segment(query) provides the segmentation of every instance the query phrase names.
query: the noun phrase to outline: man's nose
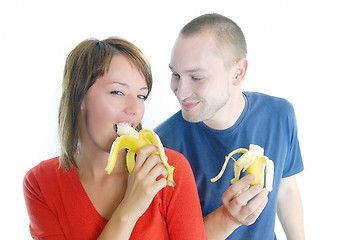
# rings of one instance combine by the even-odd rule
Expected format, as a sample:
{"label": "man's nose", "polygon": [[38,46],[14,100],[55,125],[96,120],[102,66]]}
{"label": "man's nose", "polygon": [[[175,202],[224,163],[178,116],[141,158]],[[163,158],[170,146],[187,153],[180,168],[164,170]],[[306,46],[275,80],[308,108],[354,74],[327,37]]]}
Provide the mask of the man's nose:
{"label": "man's nose", "polygon": [[175,93],[179,101],[183,101],[184,100],[192,95],[192,91],[191,84],[188,80],[184,79],[180,79],[178,82],[177,86],[175,90]]}

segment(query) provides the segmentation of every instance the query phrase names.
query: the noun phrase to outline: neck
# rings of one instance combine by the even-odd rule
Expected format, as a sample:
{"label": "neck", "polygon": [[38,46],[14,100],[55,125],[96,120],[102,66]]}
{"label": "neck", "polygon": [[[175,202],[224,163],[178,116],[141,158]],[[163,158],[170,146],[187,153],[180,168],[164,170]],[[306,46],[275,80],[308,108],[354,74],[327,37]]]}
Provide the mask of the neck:
{"label": "neck", "polygon": [[[90,151],[81,146],[79,156],[77,159],[78,170],[78,174],[82,182],[83,181],[99,181],[109,176],[105,169],[108,161],[109,153],[104,151]],[[124,149],[119,152],[118,157],[115,168],[112,173],[113,174],[127,172],[126,163],[125,165],[126,150]]]}
{"label": "neck", "polygon": [[241,115],[244,109],[245,105],[245,100],[243,95],[241,91],[240,94],[231,94],[231,96],[228,102],[225,107],[224,107],[219,111],[217,113],[215,117],[209,120],[204,121],[205,124],[209,127],[213,129],[220,130],[224,130],[229,128],[233,126],[239,118]]}

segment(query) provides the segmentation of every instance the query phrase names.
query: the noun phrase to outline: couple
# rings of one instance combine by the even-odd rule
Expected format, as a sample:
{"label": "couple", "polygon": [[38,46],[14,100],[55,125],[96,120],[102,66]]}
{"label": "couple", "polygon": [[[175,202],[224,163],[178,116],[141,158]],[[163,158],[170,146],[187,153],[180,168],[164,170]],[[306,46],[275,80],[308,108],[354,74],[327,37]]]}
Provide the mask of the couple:
{"label": "couple", "polygon": [[[156,152],[158,148],[149,144],[138,151],[133,171],[129,173],[126,167],[126,150],[120,151],[115,169],[109,176],[105,170],[111,145],[116,137],[116,123],[129,123],[139,131],[144,113],[144,102],[151,91],[152,78],[150,66],[143,54],[136,46],[121,38],[111,38],[101,41],[89,39],[82,42],[68,55],[65,66],[58,122],[61,151],[61,156],[43,162],[31,169],[24,178],[24,196],[30,219],[30,232],[34,239],[237,239],[275,239],[274,228],[276,211],[289,239],[304,239],[302,206],[294,175],[304,170],[297,135],[296,121],[292,105],[283,99],[252,92],[242,92],[241,85],[245,77],[247,67],[245,38],[241,30],[235,22],[219,14],[206,14],[194,19],[182,28],[174,46],[169,66],[172,72],[171,87],[180,103],[182,109],[155,129],[163,143],[169,164],[175,167],[174,176],[176,187],[167,186],[167,172]],[[233,169],[228,168],[221,180],[211,184],[210,179],[218,174],[224,161],[224,157],[237,148],[248,148],[250,143],[263,146],[266,155],[274,161],[274,174],[273,189],[270,193],[260,185],[249,187],[255,176],[247,175],[231,186],[230,179],[234,177]]]}

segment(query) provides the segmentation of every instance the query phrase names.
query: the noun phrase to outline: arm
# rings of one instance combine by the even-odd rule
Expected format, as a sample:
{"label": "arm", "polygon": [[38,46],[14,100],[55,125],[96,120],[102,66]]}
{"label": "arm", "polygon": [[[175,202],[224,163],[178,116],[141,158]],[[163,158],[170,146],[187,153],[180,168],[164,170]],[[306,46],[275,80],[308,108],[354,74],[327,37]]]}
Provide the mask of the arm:
{"label": "arm", "polygon": [[37,180],[34,173],[30,170],[26,175],[23,182],[23,189],[25,202],[29,217],[30,223],[30,232],[33,237],[39,239],[45,238],[48,239],[65,239],[65,237],[60,226],[57,216],[53,212],[47,204],[41,191]]}
{"label": "arm", "polygon": [[135,165],[133,170],[129,176],[126,192],[123,200],[112,215],[109,221],[100,235],[98,239],[102,240],[105,239],[129,239],[137,221],[147,209],[158,192],[167,185],[166,177],[167,173],[166,169],[162,163],[158,154],[150,154],[157,151],[156,147],[152,145],[148,145],[139,150],[137,155]]}
{"label": "arm", "polygon": [[305,239],[304,231],[303,208],[299,190],[294,176],[290,176],[292,177],[282,178],[281,182],[278,195],[277,208],[277,213],[281,224],[286,235],[287,239]]}
{"label": "arm", "polygon": [[237,182],[230,186],[223,195],[222,198],[223,205],[213,212],[209,214],[204,218],[204,222],[208,238],[209,239],[224,239],[230,235],[235,229],[242,225],[249,225],[254,223],[266,205],[268,198],[268,192],[260,186],[258,185],[251,187],[248,186],[254,179],[254,175],[248,175],[242,178]]}
{"label": "arm", "polygon": [[[165,204],[167,203],[166,221],[168,225],[169,236],[171,240],[202,240],[207,239],[203,222],[203,218],[199,198],[195,181],[192,170],[188,162],[183,155],[178,154],[174,155],[170,153],[168,154],[170,162],[175,167],[174,176],[176,184],[175,188],[168,188],[163,191],[164,195],[163,199]],[[174,160],[171,156],[175,156]]]}

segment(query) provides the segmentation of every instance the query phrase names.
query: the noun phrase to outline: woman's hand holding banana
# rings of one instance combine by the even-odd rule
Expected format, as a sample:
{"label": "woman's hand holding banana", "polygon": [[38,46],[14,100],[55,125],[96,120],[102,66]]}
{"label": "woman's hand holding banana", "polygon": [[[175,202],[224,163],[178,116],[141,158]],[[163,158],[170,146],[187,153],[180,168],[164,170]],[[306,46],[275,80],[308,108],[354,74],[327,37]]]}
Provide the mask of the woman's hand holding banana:
{"label": "woman's hand holding banana", "polygon": [[121,211],[124,212],[125,210],[125,216],[136,213],[134,216],[140,217],[147,209],[152,201],[156,194],[167,185],[167,171],[163,164],[161,164],[161,160],[158,154],[151,154],[157,150],[156,146],[150,145],[146,145],[139,150],[137,154],[136,161],[132,170],[131,174],[129,175],[126,192],[125,193],[124,198],[120,205]]}
{"label": "woman's hand holding banana", "polygon": [[126,162],[128,170],[131,173],[134,168],[135,164],[135,156],[139,151],[143,147],[150,144],[157,146],[157,150],[152,153],[158,153],[160,157],[162,164],[167,168],[168,177],[167,184],[174,187],[175,183],[173,177],[174,167],[169,165],[167,161],[167,156],[165,155],[163,146],[159,138],[156,133],[151,130],[147,129],[142,129],[139,133],[129,125],[118,123],[117,126],[117,134],[120,136],[115,139],[112,145],[107,165],[106,170],[110,175],[116,162],[119,151],[124,148],[128,149],[126,157]]}

